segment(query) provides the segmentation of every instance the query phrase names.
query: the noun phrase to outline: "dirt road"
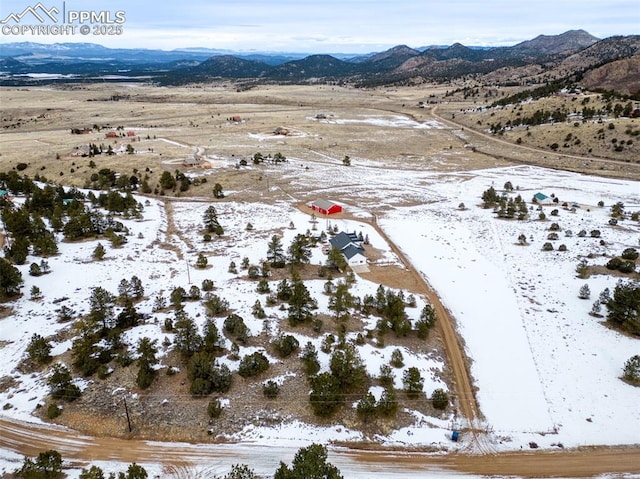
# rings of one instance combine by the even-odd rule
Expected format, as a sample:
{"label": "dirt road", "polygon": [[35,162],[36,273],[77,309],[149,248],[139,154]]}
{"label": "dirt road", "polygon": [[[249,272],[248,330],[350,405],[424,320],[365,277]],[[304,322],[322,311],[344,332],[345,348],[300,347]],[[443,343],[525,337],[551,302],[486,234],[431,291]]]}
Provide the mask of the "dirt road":
{"label": "dirt road", "polygon": [[[181,475],[169,474],[165,477],[214,477],[226,468],[238,463],[247,464],[259,474],[273,474],[280,461],[290,461],[298,447],[274,447],[252,444],[198,444],[150,442],[135,440],[82,436],[72,431],[40,425],[0,419],[0,449],[14,451],[23,455],[33,456],[44,450],[55,449],[69,462],[81,466],[100,461],[151,463],[175,467],[180,464]],[[338,466],[345,478],[365,477],[390,478],[408,476],[413,478],[441,476],[446,473],[531,477],[587,477],[605,474],[640,474],[640,448],[594,448],[566,451],[531,453],[527,452],[484,455],[431,455],[418,452],[360,451],[337,448],[330,450],[329,460]],[[202,467],[211,467],[210,474],[202,474]]]}
{"label": "dirt road", "polygon": [[377,219],[374,215],[369,222],[384,239],[422,289],[422,293],[426,295],[434,308],[438,319],[437,326],[443,339],[448,359],[448,363],[452,370],[456,386],[456,392],[461,415],[468,420],[471,427],[475,427],[480,414],[471,383],[471,378],[468,366],[468,362],[464,354],[463,348],[455,329],[455,320],[442,303],[439,297],[422,276],[405,256],[404,254],[378,225]]}

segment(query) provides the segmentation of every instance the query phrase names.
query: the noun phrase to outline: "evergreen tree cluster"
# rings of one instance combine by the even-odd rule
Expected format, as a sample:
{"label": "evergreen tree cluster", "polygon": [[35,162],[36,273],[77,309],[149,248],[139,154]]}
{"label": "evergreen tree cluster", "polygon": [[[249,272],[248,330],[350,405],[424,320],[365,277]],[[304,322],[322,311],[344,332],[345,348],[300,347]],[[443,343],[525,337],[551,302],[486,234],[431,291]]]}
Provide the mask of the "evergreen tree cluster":
{"label": "evergreen tree cluster", "polygon": [[390,289],[386,289],[381,284],[377,289],[375,296],[365,295],[362,301],[362,310],[363,314],[368,314],[373,313],[382,317],[377,323],[376,328],[379,334],[383,335],[391,329],[399,337],[407,336],[412,330],[411,323],[406,313],[405,308],[406,304],[404,295],[401,291],[397,293]]}
{"label": "evergreen tree cluster", "polygon": [[640,284],[633,282],[624,282],[620,281],[614,289],[613,294],[606,302],[605,304],[608,311],[607,320],[631,334],[640,336]]}

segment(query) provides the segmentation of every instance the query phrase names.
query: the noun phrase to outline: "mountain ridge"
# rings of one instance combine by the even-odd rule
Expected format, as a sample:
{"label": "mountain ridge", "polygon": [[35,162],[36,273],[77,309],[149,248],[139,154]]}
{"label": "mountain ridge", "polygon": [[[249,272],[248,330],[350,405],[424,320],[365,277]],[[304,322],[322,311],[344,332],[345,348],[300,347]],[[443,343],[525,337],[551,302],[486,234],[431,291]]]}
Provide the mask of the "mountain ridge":
{"label": "mountain ridge", "polygon": [[[402,84],[417,84],[429,81],[447,81],[469,75],[499,84],[529,83],[543,81],[545,77],[562,78],[569,77],[582,78],[589,70],[617,60],[631,57],[630,63],[618,64],[628,72],[634,72],[636,59],[640,53],[640,36],[616,36],[601,40],[583,30],[572,30],[556,35],[544,35],[510,46],[488,47],[469,47],[457,42],[449,46],[436,46],[417,49],[401,44],[380,52],[362,55],[301,54],[231,53],[213,49],[197,48],[162,51],[135,49],[111,49],[92,43],[46,45],[27,42],[0,45],[0,84],[39,84],[36,80],[19,77],[35,73],[57,73],[86,81],[92,69],[103,75],[129,71],[150,81],[168,85],[205,82],[221,79],[250,82],[308,83],[317,82],[344,82],[358,86]],[[600,73],[589,78],[600,78],[605,84],[607,73],[621,79],[630,76],[604,68]]]}

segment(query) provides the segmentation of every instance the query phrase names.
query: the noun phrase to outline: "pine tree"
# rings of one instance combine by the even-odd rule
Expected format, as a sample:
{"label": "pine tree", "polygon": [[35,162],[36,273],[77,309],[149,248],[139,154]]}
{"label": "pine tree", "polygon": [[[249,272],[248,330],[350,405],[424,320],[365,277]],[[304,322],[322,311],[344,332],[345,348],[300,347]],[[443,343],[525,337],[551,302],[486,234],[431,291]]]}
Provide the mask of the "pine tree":
{"label": "pine tree", "polygon": [[302,281],[298,278],[294,280],[289,301],[288,315],[289,323],[293,325],[309,321],[312,317],[311,307],[312,303],[312,299],[308,290]]}
{"label": "pine tree", "polygon": [[197,327],[193,319],[192,319],[182,310],[176,312],[176,318],[174,322],[175,336],[174,343],[177,350],[185,357],[189,357],[202,348],[202,339],[198,332]]}
{"label": "pine tree", "polygon": [[138,341],[137,350],[139,357],[137,361],[139,368],[136,380],[136,384],[142,389],[146,389],[151,385],[157,374],[157,373],[153,366],[154,366],[158,363],[157,354],[157,340],[152,340],[147,337],[143,337]]}
{"label": "pine tree", "polygon": [[328,308],[335,312],[335,320],[344,321],[350,318],[349,310],[353,307],[354,301],[354,297],[350,294],[347,283],[339,282],[336,287],[335,291],[330,298]]}
{"label": "pine tree", "polygon": [[12,296],[19,294],[21,285],[23,284],[22,275],[19,270],[3,258],[0,258],[0,302]]}
{"label": "pine tree", "polygon": [[114,313],[114,309],[116,297],[102,287],[98,286],[93,288],[89,299],[90,307],[89,318],[91,322],[102,327],[102,332],[103,334],[109,329],[113,328],[115,316]]}
{"label": "pine tree", "polygon": [[640,355],[635,355],[630,358],[626,362],[623,371],[623,378],[627,381],[633,383],[640,383]]}
{"label": "pine tree", "polygon": [[27,352],[31,360],[35,361],[36,363],[41,365],[48,363],[51,359],[51,355],[50,355],[52,347],[50,342],[40,335],[36,333],[34,333],[31,338],[29,345],[27,347]]}
{"label": "pine tree", "polygon": [[288,258],[290,263],[295,266],[298,266],[302,264],[306,264],[310,262],[311,252],[309,245],[309,240],[307,236],[303,234],[297,234],[294,238],[288,249]]}
{"label": "pine tree", "polygon": [[579,295],[578,295],[580,299],[589,299],[590,297],[590,290],[588,284],[585,283],[580,289],[579,291]]}
{"label": "pine tree", "polygon": [[352,344],[347,344],[344,348],[336,350],[332,355],[330,361],[330,370],[332,374],[340,383],[341,390],[349,392],[361,389],[366,385],[368,378],[364,364],[360,356],[355,348]]}
{"label": "pine tree", "polygon": [[213,233],[220,236],[224,233],[223,229],[219,223],[216,210],[214,206],[209,206],[205,211],[203,218],[204,225],[205,229],[208,233]]}
{"label": "pine tree", "polygon": [[348,265],[346,260],[344,256],[340,250],[336,247],[332,247],[329,251],[326,262],[328,266],[335,269],[339,271],[343,271]]}
{"label": "pine tree", "polygon": [[266,314],[261,304],[259,299],[257,299],[254,304],[252,308],[252,313],[255,317],[259,319],[263,319],[266,318]]}
{"label": "pine tree", "polygon": [[311,390],[309,397],[309,401],[314,413],[319,416],[328,416],[337,410],[342,404],[344,399],[340,389],[340,381],[329,372],[324,372],[310,378]]}
{"label": "pine tree", "polygon": [[421,376],[418,368],[414,367],[410,367],[405,370],[403,377],[403,383],[405,391],[407,395],[410,399],[414,399],[420,396],[423,390],[424,380]]}
{"label": "pine tree", "polygon": [[38,286],[33,285],[31,288],[30,293],[30,299],[33,301],[38,301],[43,298],[43,296],[42,292]]}
{"label": "pine tree", "polygon": [[376,412],[376,402],[375,398],[371,392],[367,392],[358,402],[356,407],[356,411],[358,415],[365,423],[375,416]]}
{"label": "pine tree", "polygon": [[395,416],[399,407],[396,391],[391,387],[384,388],[384,390],[379,400],[376,405],[376,410],[381,414],[385,416],[390,417]]}
{"label": "pine tree", "polygon": [[81,396],[81,392],[78,386],[72,383],[72,377],[68,368],[61,363],[57,363],[52,367],[52,372],[47,381],[47,383],[50,388],[50,394],[55,399],[63,399],[67,401],[73,401]]}
{"label": "pine tree", "polygon": [[210,353],[217,353],[223,350],[224,346],[224,340],[221,336],[217,327],[214,321],[209,317],[205,322],[203,328],[203,351]]}
{"label": "pine tree", "polygon": [[432,404],[434,408],[443,410],[446,409],[449,403],[449,398],[447,392],[439,388],[434,390],[431,396]]}
{"label": "pine tree", "polygon": [[277,268],[281,268],[285,266],[285,257],[280,237],[276,235],[273,235],[268,245],[267,256],[267,260],[270,266]]}
{"label": "pine tree", "polygon": [[337,467],[327,461],[327,451],[325,446],[318,444],[311,444],[313,445],[298,450],[293,460],[291,468],[282,462],[280,464],[274,475],[274,479],[344,479]]}
{"label": "pine tree", "polygon": [[305,372],[308,377],[313,376],[320,370],[320,365],[318,359],[317,351],[315,347],[311,342],[307,342],[301,353],[300,357],[302,362],[304,366]]}
{"label": "pine tree", "polygon": [[208,264],[208,260],[206,256],[203,255],[205,254],[199,253],[195,264],[196,268],[200,269],[204,269],[206,268]]}

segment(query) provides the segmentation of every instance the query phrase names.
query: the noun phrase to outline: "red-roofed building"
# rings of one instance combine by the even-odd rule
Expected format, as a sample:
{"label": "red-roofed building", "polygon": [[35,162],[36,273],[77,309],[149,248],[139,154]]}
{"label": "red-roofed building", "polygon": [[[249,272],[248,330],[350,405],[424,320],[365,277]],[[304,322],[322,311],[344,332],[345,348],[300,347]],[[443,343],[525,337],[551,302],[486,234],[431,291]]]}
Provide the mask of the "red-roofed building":
{"label": "red-roofed building", "polygon": [[328,215],[342,212],[343,210],[342,206],[333,202],[326,200],[320,199],[311,203],[311,209],[323,215]]}

